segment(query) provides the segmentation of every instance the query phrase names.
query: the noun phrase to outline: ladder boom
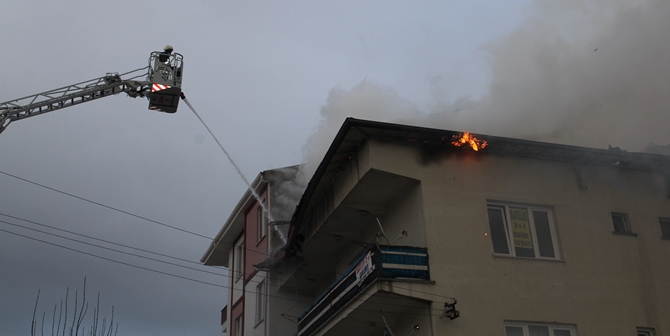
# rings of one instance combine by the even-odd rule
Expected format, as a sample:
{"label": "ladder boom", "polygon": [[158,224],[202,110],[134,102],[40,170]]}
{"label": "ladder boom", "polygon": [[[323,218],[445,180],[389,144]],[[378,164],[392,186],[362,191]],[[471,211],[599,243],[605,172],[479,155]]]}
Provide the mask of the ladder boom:
{"label": "ladder boom", "polygon": [[0,134],[13,121],[27,118],[97,99],[125,92],[132,97],[144,96],[144,91],[151,88],[151,82],[146,80],[138,81],[139,78],[146,79],[149,67],[145,67],[123,74],[111,73],[99,78],[71,85],[10,101],[0,103]]}
{"label": "ladder boom", "polygon": [[183,58],[181,54],[172,52],[173,48],[169,45],[163,52],[155,51],[150,54],[148,66],[122,74],[110,73],[102,77],[52,90],[9,101],[0,103],[0,134],[4,131],[11,122],[57,110],[101,98],[118,94],[123,92],[132,98],[141,97],[148,97],[150,110],[168,113],[176,113],[180,97],[183,97],[181,86],[183,71]]}

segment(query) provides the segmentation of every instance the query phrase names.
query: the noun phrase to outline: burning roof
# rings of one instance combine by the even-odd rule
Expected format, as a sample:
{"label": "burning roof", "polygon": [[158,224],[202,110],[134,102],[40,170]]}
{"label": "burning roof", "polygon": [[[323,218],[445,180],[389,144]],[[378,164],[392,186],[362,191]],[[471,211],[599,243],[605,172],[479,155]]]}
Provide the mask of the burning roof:
{"label": "burning roof", "polygon": [[660,171],[670,175],[670,156],[590,148],[508,138],[413,126],[347,118],[332,143],[308,184],[292,217],[287,245],[284,249],[284,257],[291,255],[300,229],[309,210],[314,204],[334,182],[365,142],[369,139],[404,143],[417,145],[427,149],[437,149],[477,153],[472,155],[502,155],[581,164],[615,167],[625,169],[648,171]]}

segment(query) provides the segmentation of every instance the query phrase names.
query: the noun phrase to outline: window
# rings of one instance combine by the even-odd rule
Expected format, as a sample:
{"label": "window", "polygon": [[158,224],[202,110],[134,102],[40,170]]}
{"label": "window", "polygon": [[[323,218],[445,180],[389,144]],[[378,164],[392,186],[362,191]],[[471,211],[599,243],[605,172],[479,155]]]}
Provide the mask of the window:
{"label": "window", "polygon": [[655,336],[655,334],[654,329],[650,328],[637,328],[637,335],[640,336]]}
{"label": "window", "polygon": [[244,272],[244,239],[242,238],[237,246],[236,245],[235,252],[235,261],[234,265],[235,279],[236,282],[241,278]]}
{"label": "window", "polygon": [[506,323],[505,328],[506,336],[576,336],[576,334],[573,327],[565,325],[545,324],[524,323]]}
{"label": "window", "polygon": [[261,281],[256,287],[256,325],[263,321],[265,317],[266,295],[266,290],[265,281]]}
{"label": "window", "polygon": [[544,207],[496,204],[488,204],[488,210],[489,224],[494,253],[518,257],[559,259],[555,230],[552,221],[551,209]]}
{"label": "window", "polygon": [[242,336],[243,334],[243,325],[242,320],[243,316],[241,315],[235,319],[235,336]]}
{"label": "window", "polygon": [[267,224],[267,217],[263,208],[264,207],[259,204],[258,208],[257,209],[257,230],[258,234],[257,241],[259,242],[264,238],[266,234]]}
{"label": "window", "polygon": [[669,240],[670,240],[670,219],[668,218],[659,218],[659,221],[661,228],[662,235],[662,239]]}
{"label": "window", "polygon": [[637,235],[634,233],[633,234],[627,214],[623,213],[615,213],[611,213],[614,229],[613,234],[633,235]]}

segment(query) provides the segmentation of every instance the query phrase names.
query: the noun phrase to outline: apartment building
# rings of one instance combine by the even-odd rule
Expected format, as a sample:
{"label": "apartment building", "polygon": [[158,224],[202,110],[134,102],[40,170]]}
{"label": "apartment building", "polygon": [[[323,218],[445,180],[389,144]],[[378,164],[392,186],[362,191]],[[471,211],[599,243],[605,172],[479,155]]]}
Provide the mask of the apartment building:
{"label": "apartment building", "polygon": [[221,312],[221,322],[222,332],[228,335],[279,335],[292,334],[296,324],[289,319],[282,317],[282,313],[291,307],[304,308],[308,303],[308,299],[296,299],[295,295],[278,292],[274,275],[270,270],[273,264],[271,256],[279,251],[286,244],[286,234],[289,222],[280,218],[282,211],[272,211],[277,208],[275,199],[281,183],[295,178],[298,167],[288,167],[261,172],[253,181],[250,189],[246,191],[200,261],[206,265],[227,267],[230,271],[227,285],[227,302]]}
{"label": "apartment building", "polygon": [[[244,311],[244,318],[251,319],[255,308],[234,306],[241,296],[251,296],[262,277],[269,277],[273,292],[266,301],[242,300],[253,307],[276,299],[279,309],[267,313],[265,335],[500,335],[512,336],[641,335],[670,335],[670,157],[665,155],[578,147],[481,135],[467,140],[458,132],[348,118],[342,126],[306,188],[294,212],[284,238],[249,275],[250,282],[243,294],[235,294],[235,280],[231,278],[230,310]],[[250,240],[225,236],[236,220],[228,221],[202,261],[208,264],[223,264],[235,272],[236,243]],[[229,312],[223,329],[231,331],[230,320],[238,316]],[[244,335],[256,335],[244,321]],[[275,314],[280,322],[275,329],[269,315]],[[253,202],[241,206],[253,213]],[[241,260],[249,258],[249,244]],[[239,261],[249,268],[255,261]]]}

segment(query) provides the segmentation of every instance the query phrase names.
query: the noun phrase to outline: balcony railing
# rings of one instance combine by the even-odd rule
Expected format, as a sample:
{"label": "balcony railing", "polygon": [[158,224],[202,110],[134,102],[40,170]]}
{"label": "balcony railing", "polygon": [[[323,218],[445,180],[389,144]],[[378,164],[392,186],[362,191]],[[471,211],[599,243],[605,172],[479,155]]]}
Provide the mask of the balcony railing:
{"label": "balcony railing", "polygon": [[426,280],[430,280],[427,248],[419,247],[376,245],[366,253],[356,262],[315,301],[299,318],[297,335],[309,335],[318,328],[361,292],[370,284],[377,279],[395,279],[400,278]]}

